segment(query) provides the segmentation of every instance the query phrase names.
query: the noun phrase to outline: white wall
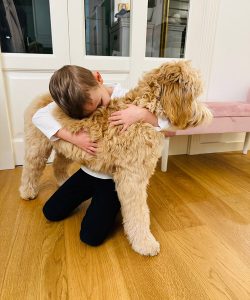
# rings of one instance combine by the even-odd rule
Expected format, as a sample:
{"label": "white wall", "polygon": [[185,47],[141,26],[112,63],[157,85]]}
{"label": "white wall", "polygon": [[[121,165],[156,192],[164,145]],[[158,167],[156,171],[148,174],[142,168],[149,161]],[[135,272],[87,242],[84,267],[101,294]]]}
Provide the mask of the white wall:
{"label": "white wall", "polygon": [[208,92],[207,97],[209,100],[224,101],[245,100],[247,91],[250,86],[250,16],[250,0],[244,0],[237,1],[233,0],[221,0],[221,4],[218,16],[218,20],[216,34],[214,44],[214,48],[210,76],[210,80],[208,84]]}
{"label": "white wall", "polygon": [[[250,0],[242,0],[238,1],[230,0],[191,0],[191,4],[196,8],[200,5],[200,16],[203,20],[202,22],[198,19],[199,15],[196,10],[195,18],[199,20],[197,24],[195,34],[189,42],[198,48],[194,51],[193,47],[191,53],[193,61],[197,62],[197,66],[201,69],[203,77],[205,80],[205,91],[203,101],[217,101],[221,102],[230,101],[242,101],[246,100],[248,90],[250,86],[250,24],[249,20],[250,4]],[[223,134],[197,135],[190,137],[190,146],[188,150],[188,154],[206,153],[242,150],[245,136],[245,133],[229,133]]]}

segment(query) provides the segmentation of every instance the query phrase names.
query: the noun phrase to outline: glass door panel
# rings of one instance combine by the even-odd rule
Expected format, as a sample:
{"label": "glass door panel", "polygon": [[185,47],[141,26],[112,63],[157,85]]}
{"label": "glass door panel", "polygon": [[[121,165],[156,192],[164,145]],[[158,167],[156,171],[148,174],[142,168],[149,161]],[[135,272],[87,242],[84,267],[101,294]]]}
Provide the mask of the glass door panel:
{"label": "glass door panel", "polygon": [[61,65],[70,63],[69,48],[68,0],[0,0],[0,34],[3,70],[51,70],[59,68]]}
{"label": "glass door panel", "polygon": [[50,14],[49,0],[0,0],[0,29],[1,51],[4,53],[30,53],[53,54],[51,27]]}
{"label": "glass door panel", "polygon": [[108,56],[129,56],[130,14],[130,1],[122,0],[88,0],[84,1],[85,11],[85,33],[86,53],[87,55]]}
{"label": "glass door panel", "polygon": [[186,35],[186,31],[188,19],[189,5],[189,0],[148,0],[147,30],[146,45],[146,57],[184,58]]}

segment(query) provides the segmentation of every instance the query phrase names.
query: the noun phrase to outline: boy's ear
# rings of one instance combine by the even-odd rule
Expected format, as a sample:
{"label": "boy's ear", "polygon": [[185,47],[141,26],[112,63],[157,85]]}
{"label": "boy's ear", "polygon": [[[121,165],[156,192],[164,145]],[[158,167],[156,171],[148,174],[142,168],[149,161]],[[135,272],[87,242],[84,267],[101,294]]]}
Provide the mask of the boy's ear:
{"label": "boy's ear", "polygon": [[103,80],[101,74],[99,72],[95,71],[96,72],[92,72],[93,76],[94,76],[98,83],[103,84]]}

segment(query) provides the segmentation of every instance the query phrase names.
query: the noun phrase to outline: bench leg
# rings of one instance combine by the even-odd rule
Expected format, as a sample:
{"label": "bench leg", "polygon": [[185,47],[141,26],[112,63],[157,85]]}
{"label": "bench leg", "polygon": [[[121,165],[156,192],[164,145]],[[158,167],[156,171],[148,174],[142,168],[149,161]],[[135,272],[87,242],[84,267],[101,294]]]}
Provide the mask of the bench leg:
{"label": "bench leg", "polygon": [[162,172],[166,172],[167,170],[168,159],[169,147],[169,142],[170,138],[169,137],[165,137],[164,139],[163,146],[161,162],[161,170]]}
{"label": "bench leg", "polygon": [[248,150],[249,143],[250,139],[250,132],[247,132],[246,135],[243,148],[243,154],[247,154]]}

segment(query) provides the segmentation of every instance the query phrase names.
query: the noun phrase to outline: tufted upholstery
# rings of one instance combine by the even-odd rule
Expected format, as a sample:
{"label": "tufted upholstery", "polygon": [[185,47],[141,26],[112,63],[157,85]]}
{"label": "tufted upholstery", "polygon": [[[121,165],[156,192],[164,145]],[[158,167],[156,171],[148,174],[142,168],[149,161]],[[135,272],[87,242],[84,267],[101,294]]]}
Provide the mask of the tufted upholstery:
{"label": "tufted upholstery", "polygon": [[232,102],[205,102],[212,112],[214,117],[212,121],[209,125],[202,125],[197,127],[184,130],[178,130],[175,132],[166,132],[165,136],[164,147],[162,157],[162,171],[166,171],[167,169],[168,150],[169,144],[169,137],[176,135],[185,135],[204,134],[215,133],[238,132],[246,132],[246,136],[243,151],[244,154],[247,154],[248,147],[250,136],[250,89],[249,91],[247,101],[243,102],[238,101]]}

